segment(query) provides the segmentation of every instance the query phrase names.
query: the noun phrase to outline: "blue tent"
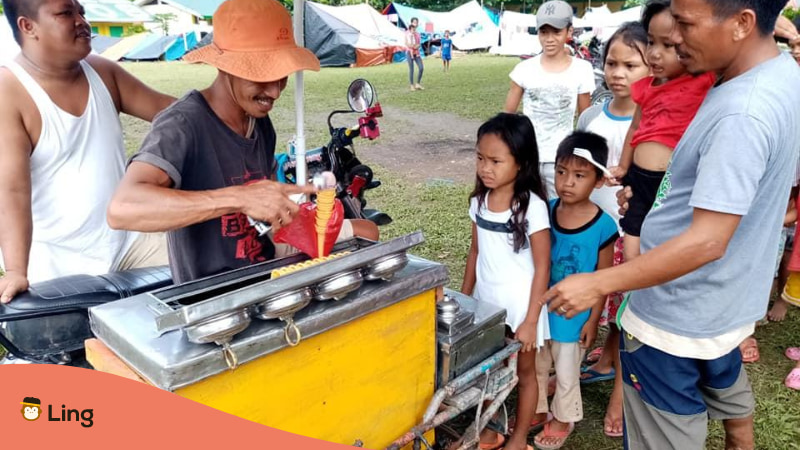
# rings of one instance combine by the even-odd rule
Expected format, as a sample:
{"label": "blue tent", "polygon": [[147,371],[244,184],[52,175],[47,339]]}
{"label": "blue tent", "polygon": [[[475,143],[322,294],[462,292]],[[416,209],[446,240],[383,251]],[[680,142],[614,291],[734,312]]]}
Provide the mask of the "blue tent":
{"label": "blue tent", "polygon": [[165,53],[165,60],[172,61],[180,59],[189,51],[196,47],[198,43],[196,33],[192,32],[184,35],[178,35],[177,38]]}
{"label": "blue tent", "polygon": [[126,60],[145,61],[162,60],[171,61],[179,59],[186,53],[197,45],[196,33],[187,33],[184,41],[184,35],[178,35],[162,36],[151,34],[146,37],[134,48],[122,58]]}

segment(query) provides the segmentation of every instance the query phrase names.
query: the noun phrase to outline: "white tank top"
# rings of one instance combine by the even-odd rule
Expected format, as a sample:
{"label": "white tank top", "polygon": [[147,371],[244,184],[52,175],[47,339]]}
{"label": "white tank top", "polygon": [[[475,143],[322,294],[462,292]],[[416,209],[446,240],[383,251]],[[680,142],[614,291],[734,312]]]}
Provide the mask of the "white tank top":
{"label": "white tank top", "polygon": [[135,238],[134,233],[111,230],[106,222],[106,208],[124,173],[125,159],[122,131],[118,113],[111,97],[101,78],[87,62],[81,60],[81,65],[89,84],[89,97],[84,113],[79,118],[59,108],[36,81],[16,62],[10,61],[6,65],[26,89],[38,108],[42,123],[41,133],[31,157],[31,202],[33,230],[28,272],[28,279],[32,283],[73,274],[102,274],[114,269]]}

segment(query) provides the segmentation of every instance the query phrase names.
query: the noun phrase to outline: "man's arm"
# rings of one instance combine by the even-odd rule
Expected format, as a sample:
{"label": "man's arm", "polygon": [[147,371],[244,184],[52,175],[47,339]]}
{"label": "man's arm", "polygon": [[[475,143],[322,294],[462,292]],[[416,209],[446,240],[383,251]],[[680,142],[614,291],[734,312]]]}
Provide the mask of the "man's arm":
{"label": "man's arm", "polygon": [[95,70],[106,75],[105,80],[111,81],[113,91],[119,112],[128,114],[146,121],[151,122],[156,115],[168,106],[176,99],[172,96],[161,93],[150,88],[125,70],[117,63],[98,56],[90,55],[87,59]]}
{"label": "man's arm", "polygon": [[14,92],[8,74],[0,74],[0,98],[4,99],[0,104],[0,128],[3,132],[3,137],[0,141],[0,213],[0,247],[2,251],[5,274],[0,280],[0,302],[7,303],[18,293],[28,288],[27,272],[32,231],[30,161],[32,146],[19,109],[18,93]]}
{"label": "man's arm", "polygon": [[565,317],[571,317],[591,307],[604,296],[612,292],[638,290],[662,284],[680,277],[724,256],[728,245],[741,219],[739,215],[721,213],[703,209],[695,208],[691,225],[685,232],[645,253],[633,260],[624,264],[589,274],[580,274],[569,277],[551,288],[542,299],[542,303],[549,301],[549,307],[551,311],[563,306],[568,312]]}
{"label": "man's arm", "polygon": [[524,92],[522,87],[513,81],[512,81],[505,103],[504,108],[504,112],[513,114],[517,112]]}
{"label": "man's arm", "polygon": [[579,117],[587,108],[591,106],[591,93],[584,93],[578,94],[577,103],[577,111]]}
{"label": "man's arm", "polygon": [[271,223],[276,229],[289,224],[300,208],[288,198],[289,194],[302,193],[310,194],[314,192],[313,186],[298,187],[266,180],[251,184],[204,191],[186,191],[172,188],[173,182],[166,172],[146,162],[132,161],[108,208],[107,219],[111,228],[149,232],[173,230],[216,218],[226,214],[241,212],[253,218]]}

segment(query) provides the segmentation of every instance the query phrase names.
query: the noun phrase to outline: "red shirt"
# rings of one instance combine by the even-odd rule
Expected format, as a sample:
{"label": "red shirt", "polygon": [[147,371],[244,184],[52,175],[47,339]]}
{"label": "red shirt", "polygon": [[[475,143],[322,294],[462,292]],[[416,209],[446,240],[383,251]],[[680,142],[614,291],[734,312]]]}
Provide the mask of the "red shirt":
{"label": "red shirt", "polygon": [[420,56],[419,48],[413,48],[420,44],[420,36],[419,32],[407,30],[405,40],[406,38],[407,51],[412,58],[415,57]]}
{"label": "red shirt", "polygon": [[642,79],[633,84],[631,89],[632,99],[639,105],[641,112],[639,127],[632,137],[631,143],[633,147],[643,142],[657,142],[674,149],[697,112],[707,93],[716,81],[716,75],[710,71],[699,76],[685,75],[669,81],[664,84],[657,86],[653,86],[654,77],[650,76]]}

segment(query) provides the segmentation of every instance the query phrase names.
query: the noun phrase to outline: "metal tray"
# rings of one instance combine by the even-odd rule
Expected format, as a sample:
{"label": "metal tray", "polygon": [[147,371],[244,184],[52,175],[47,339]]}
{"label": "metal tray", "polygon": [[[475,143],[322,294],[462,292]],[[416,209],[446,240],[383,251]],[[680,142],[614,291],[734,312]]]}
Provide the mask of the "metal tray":
{"label": "metal tray", "polygon": [[350,254],[314,266],[313,270],[302,270],[271,280],[268,275],[271,270],[294,262],[299,262],[308,258],[283,259],[274,261],[270,264],[259,265],[259,269],[248,272],[240,271],[238,277],[230,275],[238,271],[226,274],[222,279],[211,277],[149,293],[157,301],[151,303],[151,308],[155,314],[155,321],[157,332],[162,333],[192,325],[224,312],[246,308],[277,294],[310,286],[344,272],[361,269],[385,255],[403,252],[424,241],[422,233],[418,231],[386,242],[376,243],[362,239],[348,241],[339,246],[339,250],[351,250]]}

